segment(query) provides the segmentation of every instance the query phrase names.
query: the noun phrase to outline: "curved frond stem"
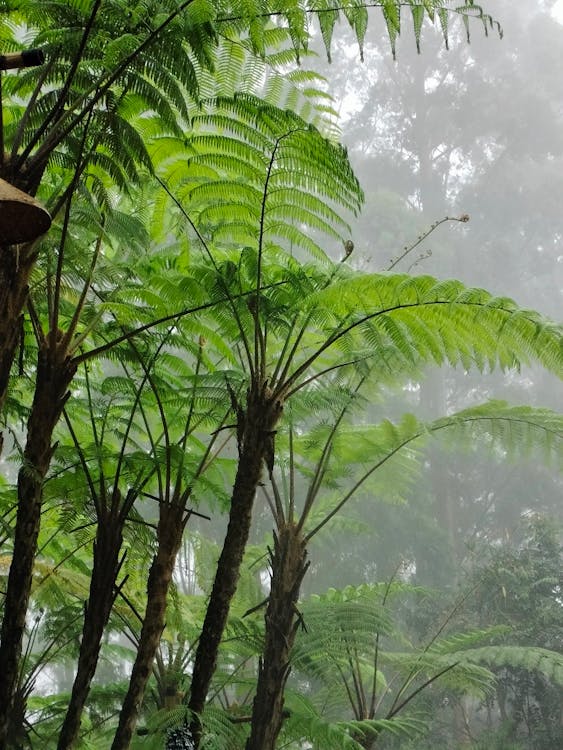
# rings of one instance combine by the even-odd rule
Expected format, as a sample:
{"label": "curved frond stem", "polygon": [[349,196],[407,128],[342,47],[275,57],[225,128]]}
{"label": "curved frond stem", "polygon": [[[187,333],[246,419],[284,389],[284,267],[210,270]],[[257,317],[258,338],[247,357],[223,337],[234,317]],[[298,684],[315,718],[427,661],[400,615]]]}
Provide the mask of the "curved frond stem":
{"label": "curved frond stem", "polygon": [[468,215],[463,215],[459,217],[452,217],[446,216],[435,222],[424,232],[409,246],[405,246],[404,251],[387,266],[385,270],[390,271],[394,269],[400,262],[423,242],[442,224],[449,222],[457,222],[466,223],[470,220]]}
{"label": "curved frond stem", "polygon": [[71,63],[70,68],[51,111],[45,119],[32,140],[31,149],[28,145],[28,153],[41,138],[53,120],[57,119],[63,111],[75,76],[82,58],[97,15],[103,0],[94,0],[88,19],[84,26],[82,36],[75,56]]}
{"label": "curved frond stem", "polygon": [[353,653],[350,653],[350,649],[347,643],[348,658],[358,702],[360,709],[362,718],[367,718],[367,704],[360,663],[357,644],[353,644]]}
{"label": "curved frond stem", "polygon": [[72,348],[71,343],[82,312],[85,304],[87,295],[91,285],[94,272],[101,251],[103,235],[103,228],[96,242],[94,251],[88,273],[83,285],[79,299],[66,332],[63,337],[61,345],[68,349],[69,354],[76,350],[78,343]]}
{"label": "curved frond stem", "polygon": [[289,479],[289,499],[288,520],[289,524],[294,522],[295,514],[295,457],[293,437],[293,423],[291,420],[288,428],[289,432],[289,470],[290,474]]}
{"label": "curved frond stem", "polygon": [[[87,91],[78,99],[68,111],[63,113],[53,124],[44,141],[34,156],[34,159],[41,163],[94,108],[97,103],[102,99],[112,86],[126,70],[158,37],[194,0],[185,0],[160,23],[130,54],[125,57],[107,77],[104,82],[98,84]],[[28,147],[22,156],[22,160],[28,157],[31,149]],[[30,147],[33,148],[38,143],[37,139]]]}
{"label": "curved frond stem", "polygon": [[82,447],[74,429],[66,407],[63,411],[63,416],[73,442],[74,446],[79,458],[80,465],[86,479],[97,516],[100,517],[103,511],[102,504],[104,505],[105,492],[101,492],[101,498],[96,491],[94,480],[88,466]]}
{"label": "curved frond stem", "polygon": [[[212,435],[201,458],[192,480],[180,497],[179,502],[185,506],[192,492],[194,483],[198,479],[220,454],[223,446],[227,441],[222,444],[216,452],[212,455],[213,448],[220,432],[216,430]],[[230,408],[221,419],[221,427],[225,423],[230,413]],[[190,515],[195,515],[210,520],[209,517],[195,511],[190,511]],[[187,522],[189,515],[184,521]]]}
{"label": "curved frond stem", "polygon": [[53,303],[51,314],[50,328],[51,346],[55,345],[57,334],[60,297],[60,290],[66,241],[68,235],[72,202],[81,175],[85,165],[83,158],[87,135],[89,127],[92,117],[92,113],[90,113],[84,127],[79,149],[78,163],[74,172],[71,184],[71,190],[67,199],[58,253]]}
{"label": "curved frond stem", "polygon": [[[191,227],[203,247],[215,270],[218,271],[217,264],[208,245],[195,224],[185,209],[163,180],[158,175],[154,175],[157,181],[175,204]],[[249,343],[241,320],[235,305],[233,296],[226,285],[224,286],[226,297],[229,303],[238,328],[239,334],[243,343],[252,380],[256,371],[254,365]],[[244,297],[244,294],[239,295]]]}
{"label": "curved frond stem", "polygon": [[12,144],[10,159],[13,163],[16,158],[18,150],[21,144],[27,124],[34,108],[43,84],[53,69],[56,59],[54,56],[53,58],[43,65],[32,93],[18,125]]}
{"label": "curved frond stem", "polygon": [[406,446],[425,433],[421,432],[409,436],[409,438],[403,441],[366,471],[362,476],[345,495],[343,499],[325,517],[316,527],[304,537],[307,542],[321,530],[342,508],[359,488],[374,472]]}
{"label": "curved frond stem", "polygon": [[[103,510],[106,511],[106,490],[105,477],[102,454],[102,447],[104,440],[106,421],[105,417],[102,423],[101,432],[98,433],[97,421],[94,414],[94,409],[88,364],[84,362],[84,370],[87,400],[88,400],[88,410],[94,443],[96,450],[96,460],[98,465],[99,479],[99,493],[104,505]],[[96,497],[94,492],[93,497]]]}
{"label": "curved frond stem", "polygon": [[[359,380],[347,402],[343,407],[332,425],[322,450],[321,455],[315,467],[314,473],[309,487],[307,493],[302,512],[297,527],[299,533],[303,528],[304,524],[316,499],[318,493],[328,466],[335,436],[344,418],[366,380],[366,375]],[[310,537],[306,537],[307,541]]]}
{"label": "curved frond stem", "polygon": [[40,658],[37,661],[28,677],[28,681],[36,675],[38,671],[44,667],[48,660],[53,661],[57,655],[65,649],[73,640],[72,634],[65,639],[65,634],[70,628],[71,634],[73,629],[68,627],[80,622],[83,616],[81,612],[70,619],[70,622],[65,623],[51,638],[44,648]]}
{"label": "curved frond stem", "polygon": [[266,500],[274,521],[277,529],[279,525],[278,518],[275,501],[270,494],[267,489],[263,484],[261,487],[264,496]]}
{"label": "curved frond stem", "polygon": [[[217,698],[233,680],[233,678],[253,659],[252,655],[241,660],[241,661],[214,691],[210,692],[209,701],[212,702],[217,699]],[[246,717],[243,719],[239,719],[239,721],[247,721]]]}
{"label": "curved frond stem", "polygon": [[[229,297],[225,297],[221,299],[211,302],[205,303],[196,307],[188,308],[163,316],[123,334],[110,341],[91,350],[82,353],[78,356],[74,358],[74,362],[78,364],[93,358],[110,350],[120,343],[131,340],[137,336],[159,325],[173,321],[194,313],[210,309],[230,301]],[[233,299],[242,298],[254,294],[252,290],[230,298]],[[285,281],[281,281],[263,288],[271,288],[285,284]],[[100,294],[96,292],[101,297]]]}
{"label": "curved frond stem", "polygon": [[371,355],[367,355],[364,357],[358,358],[334,365],[326,368],[311,376],[297,385],[285,394],[285,398],[287,399],[299,390],[330,372],[354,365],[366,360]]}
{"label": "curved frond stem", "polygon": [[27,303],[27,307],[30,317],[34,334],[40,347],[45,341],[45,336],[41,322],[34,305],[30,297],[28,295]]}
{"label": "curved frond stem", "polygon": [[[42,585],[60,568],[79,551],[91,543],[95,539],[95,535],[88,539],[87,539],[76,546],[62,557],[58,559],[56,564],[50,569],[48,573],[39,580],[36,585],[37,588]],[[61,531],[57,530],[53,535],[54,536]],[[78,616],[82,618],[82,613]]]}
{"label": "curved frond stem", "polygon": [[[272,377],[272,389],[276,392],[280,391],[285,388],[285,381],[292,363],[301,341],[308,329],[309,323],[316,309],[312,308],[306,316],[291,348],[291,350],[284,362],[287,349],[289,345],[291,337],[301,313],[295,315],[286,338]],[[342,264],[338,263],[335,267],[329,277],[320,289],[326,289],[332,284],[342,268]]]}
{"label": "curved frond stem", "polygon": [[[451,300],[430,300],[425,302],[400,303],[368,314],[338,330],[329,336],[323,344],[300,365],[296,369],[287,380],[283,387],[286,389],[290,388],[303,373],[327,350],[351,331],[371,320],[383,315],[395,312],[402,310],[446,305],[452,306],[456,302]],[[462,304],[467,307],[482,308],[486,306],[481,302],[464,301]],[[513,310],[506,309],[501,306],[494,308],[499,312],[509,315],[513,314]]]}
{"label": "curved frond stem", "polygon": [[[544,424],[540,424],[534,418],[526,419],[522,416],[516,417],[510,415],[504,416],[494,415],[494,417],[484,414],[472,416],[462,415],[461,420],[464,423],[470,423],[487,422],[493,420],[496,422],[507,422],[511,424],[521,424],[533,427],[557,438],[563,439],[563,433],[558,429],[551,428]],[[455,426],[460,420],[455,418],[453,414],[451,419],[437,425],[430,425],[428,429],[431,432],[435,432]]]}
{"label": "curved frond stem", "polygon": [[[273,379],[272,386],[276,393],[281,392],[286,386],[285,380],[293,361],[294,356],[298,350],[301,340],[307,331],[308,325],[315,311],[311,310],[304,320],[300,330],[296,337],[284,364],[283,359],[292,334],[295,326],[292,324],[276,366],[275,375]],[[295,315],[294,321],[297,322],[299,315]],[[278,375],[280,368],[282,372]],[[283,369],[281,369],[282,364],[283,362]]]}
{"label": "curved frond stem", "polygon": [[[175,485],[173,493],[174,498],[180,494],[183,467],[185,458],[185,451],[188,437],[190,433],[191,423],[195,407],[196,396],[196,392],[198,384],[199,373],[202,361],[203,347],[203,343],[200,337],[193,384],[191,391],[191,397],[182,436],[180,440],[181,454],[180,464],[177,471]],[[212,438],[213,441],[217,433]]]}
{"label": "curved frond stem", "polygon": [[164,491],[167,499],[169,498],[170,488],[170,438],[168,428],[168,423],[158,388],[155,384],[150,372],[167,340],[172,330],[172,326],[168,333],[158,345],[148,365],[145,362],[134,342],[130,342],[131,346],[144,373],[143,377],[136,391],[134,402],[130,411],[120,450],[114,482],[117,487],[125,457],[125,453],[128,437],[134,423],[135,412],[140,403],[142,393],[148,381],[156,401],[162,424],[166,454],[168,458],[165,469]]}
{"label": "curved frond stem", "polygon": [[71,63],[70,68],[55,102],[51,110],[35,133],[19,159],[17,165],[19,169],[23,165],[33,149],[47,131],[51,123],[58,118],[64,110],[65,104],[81,60],[96,17],[102,0],[94,0],[90,15],[83,29],[82,37],[76,54]]}
{"label": "curved frond stem", "polygon": [[[369,719],[374,719],[378,703],[377,696],[377,680],[380,649],[380,632],[378,628],[375,635],[374,649],[373,670],[372,686],[371,693],[370,706],[368,716]],[[382,599],[381,606],[385,608],[391,589],[399,570],[400,564],[399,563],[392,575],[387,581]]]}
{"label": "curved frond stem", "polygon": [[[206,469],[222,452],[225,447],[232,439],[232,435],[228,435],[223,441],[217,448],[211,456],[207,458],[207,463],[202,466],[201,473],[203,473]],[[221,421],[221,425],[215,432],[215,434],[219,435],[220,431],[225,428],[225,423],[231,412],[230,407]]]}
{"label": "curved frond stem", "polygon": [[[291,324],[287,335],[284,341],[273,372],[271,376],[271,386],[273,390],[276,390],[278,383],[282,381],[284,376],[285,370],[281,377],[279,374],[285,360],[286,353],[290,345],[291,337],[301,313],[297,313],[294,317]],[[293,346],[293,354],[296,348],[297,347]]]}
{"label": "curved frond stem", "polygon": [[183,451],[185,451],[186,443],[190,433],[192,419],[195,407],[196,395],[196,391],[198,383],[199,374],[202,362],[203,348],[204,344],[200,337],[198,347],[198,351],[194,376],[194,380],[192,389],[192,393],[185,428],[180,443]]}
{"label": "curved frond stem", "polygon": [[273,501],[264,485],[262,488],[267,499],[277,528],[280,529],[286,522],[284,510],[280,491],[276,480],[272,473],[269,477],[273,493]]}
{"label": "curved frond stem", "polygon": [[262,262],[263,258],[266,208],[272,172],[276,159],[276,155],[282,141],[296,132],[302,132],[304,128],[294,128],[276,138],[270,157],[263,188],[260,214],[256,280],[256,303],[253,315],[254,319],[255,371],[258,375],[261,383],[266,379],[266,356],[265,331],[262,335],[260,320],[260,300],[262,273]]}
{"label": "curved frond stem", "polygon": [[[423,655],[427,654],[430,649],[434,644],[460,608],[479,586],[481,582],[478,582],[461,597],[447,614],[440,626],[433,634],[431,638],[426,645],[399,689],[389,710],[388,717],[391,718],[419,692],[420,692],[420,687],[399,704],[399,700],[409,687],[420,672],[419,666]],[[435,679],[457,665],[457,663],[449,666],[430,679],[426,684],[430,684]]]}
{"label": "curved frond stem", "polygon": [[362,717],[360,711],[360,706],[356,703],[354,695],[352,689],[349,684],[349,682],[341,666],[338,662],[334,661],[337,671],[339,672],[341,681],[345,688],[355,719],[359,721]]}
{"label": "curved frond stem", "polygon": [[453,669],[460,663],[455,661],[453,664],[448,665],[426,680],[420,685],[402,701],[396,705],[395,702],[386,716],[387,719],[390,719],[398,713],[413,699],[429,685],[436,681],[442,676]]}

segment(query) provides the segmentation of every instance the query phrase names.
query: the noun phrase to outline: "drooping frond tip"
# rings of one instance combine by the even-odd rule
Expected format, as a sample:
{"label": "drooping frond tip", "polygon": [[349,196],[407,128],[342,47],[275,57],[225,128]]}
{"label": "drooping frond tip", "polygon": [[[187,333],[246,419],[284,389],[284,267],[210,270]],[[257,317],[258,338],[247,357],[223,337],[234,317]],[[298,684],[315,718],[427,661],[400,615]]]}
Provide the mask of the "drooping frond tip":
{"label": "drooping frond tip", "polygon": [[490,29],[495,29],[501,39],[503,34],[501,25],[479,5],[470,0],[452,3],[448,0],[408,0],[404,3],[397,0],[373,0],[366,2],[359,0],[319,0],[308,11],[317,17],[329,62],[331,61],[331,45],[333,33],[336,24],[342,14],[355,34],[359,48],[360,58],[363,62],[365,36],[368,22],[368,12],[370,8],[380,8],[385,22],[394,60],[396,56],[396,42],[401,30],[401,12],[404,7],[408,8],[411,14],[416,46],[420,53],[422,28],[426,17],[433,25],[437,20],[441,28],[445,46],[449,49],[449,27],[452,16],[460,16],[465,27],[467,41],[470,42],[470,23],[472,18],[477,18],[482,22],[486,36]]}

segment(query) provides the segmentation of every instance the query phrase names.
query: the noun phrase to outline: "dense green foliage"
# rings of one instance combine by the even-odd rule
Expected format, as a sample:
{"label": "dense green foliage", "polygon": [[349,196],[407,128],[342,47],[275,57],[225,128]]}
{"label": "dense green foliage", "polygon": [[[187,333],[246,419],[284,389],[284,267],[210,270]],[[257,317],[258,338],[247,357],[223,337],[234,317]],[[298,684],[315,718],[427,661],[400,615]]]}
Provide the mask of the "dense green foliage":
{"label": "dense green foliage", "polygon": [[[433,600],[431,591],[413,585],[405,569],[388,581],[301,597],[313,542],[348,522],[341,512],[357,499],[398,498],[420,474],[424,447],[443,434],[460,448],[479,444],[498,457],[531,456],[561,466],[563,419],[551,410],[490,401],[440,418],[371,419],[366,406],[413,382],[429,363],[478,371],[513,370],[533,361],[560,378],[563,371],[562,327],[504,297],[454,281],[406,274],[365,273],[353,266],[352,226],[365,198],[339,134],[322,77],[297,67],[308,54],[312,25],[318,23],[328,57],[336,23],[342,15],[352,28],[362,54],[370,7],[384,19],[393,54],[401,22],[409,13],[418,47],[425,18],[439,25],[446,45],[452,15],[494,29],[493,19],[471,1],[454,8],[440,0],[371,3],[153,2],[38,0],[1,4],[0,35],[5,52],[33,44],[45,51],[45,66],[3,75],[3,160],[0,177],[43,199],[54,217],[51,231],[38,242],[0,246],[0,397],[4,443],[1,506],[2,630],[0,648],[0,748],[170,748],[188,734],[202,747],[268,750],[278,741],[286,747],[361,748],[426,731],[429,717],[416,705],[428,686],[484,702],[508,684],[515,704],[543,687],[552,697],[563,682],[559,643],[523,637],[501,643],[505,622],[492,615],[479,625],[433,621],[422,638],[402,610]],[[260,544],[249,543],[252,518],[275,532]],[[519,586],[537,570],[522,554]],[[493,567],[480,577],[495,591]],[[506,606],[506,619],[517,620],[521,612]],[[546,574],[547,598],[555,583]]]}

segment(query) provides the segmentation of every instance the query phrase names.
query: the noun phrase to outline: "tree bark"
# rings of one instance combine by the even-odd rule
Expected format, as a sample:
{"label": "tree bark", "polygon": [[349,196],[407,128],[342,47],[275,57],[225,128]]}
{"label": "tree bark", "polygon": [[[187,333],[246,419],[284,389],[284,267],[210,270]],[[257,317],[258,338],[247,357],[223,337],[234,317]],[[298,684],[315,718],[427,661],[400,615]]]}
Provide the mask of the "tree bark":
{"label": "tree bark", "polygon": [[78,737],[82,714],[96,669],[100,651],[102,637],[109,618],[115,597],[117,579],[123,558],[119,560],[123,537],[123,524],[110,511],[104,519],[99,519],[94,549],[92,574],[88,601],[85,611],[83,629],[76,674],[73,684],[70,700],[59,736],[57,750],[68,750],[73,747]]}
{"label": "tree bark", "polygon": [[271,468],[273,464],[273,437],[275,426],[282,412],[282,402],[273,401],[266,384],[253,384],[248,394],[246,410],[239,409],[237,431],[239,447],[239,460],[232,494],[228,526],[221,554],[218,561],[213,587],[208,604],[196,654],[192,678],[189,708],[192,713],[190,729],[196,750],[201,738],[202,727],[200,718],[203,711],[212,677],[216,668],[219,647],[226,623],[231,603],[237,587],[241,565],[249,535],[254,499],[261,476],[263,461]]}
{"label": "tree bark", "polygon": [[168,592],[178,551],[181,544],[184,527],[184,505],[162,503],[157,533],[158,547],[150,569],[147,587],[147,604],[136,656],[131,675],[127,692],[121,710],[118,725],[111,748],[115,750],[128,750],[136,725],[140,707],[152,668],[155,655],[164,629]]}
{"label": "tree bark", "polygon": [[296,608],[302,581],[308,567],[305,541],[296,526],[290,523],[280,529],[278,535],[274,535],[274,550],[271,560],[272,573],[270,594],[265,619],[266,626],[264,651],[260,664],[256,694],[254,698],[251,725],[251,732],[246,744],[246,750],[274,750],[283,721],[284,690],[290,671],[290,655],[299,623]]}
{"label": "tree bark", "polygon": [[27,301],[29,277],[35,260],[18,253],[17,247],[12,246],[0,245],[0,412],[5,402],[10,374],[17,347],[20,341],[23,322],[22,312]]}
{"label": "tree bark", "polygon": [[1,632],[0,651],[0,750],[5,750],[7,733],[14,695],[17,688],[18,674],[27,611],[31,589],[33,568],[40,525],[43,482],[47,473],[54,448],[51,444],[52,435],[68,396],[67,390],[75,372],[75,365],[62,349],[59,340],[53,342],[50,335],[39,348],[35,392],[27,427],[27,438],[22,465],[18,475],[18,504],[12,560],[8,577]]}

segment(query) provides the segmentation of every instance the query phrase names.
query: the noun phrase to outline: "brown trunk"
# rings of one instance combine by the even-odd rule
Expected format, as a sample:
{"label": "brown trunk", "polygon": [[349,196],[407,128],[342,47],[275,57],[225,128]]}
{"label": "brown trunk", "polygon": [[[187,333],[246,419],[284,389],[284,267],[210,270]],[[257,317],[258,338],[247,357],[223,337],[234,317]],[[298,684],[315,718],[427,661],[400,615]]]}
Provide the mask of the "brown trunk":
{"label": "brown trunk", "polygon": [[246,412],[238,414],[239,461],[232,494],[228,526],[221,554],[218,561],[214,582],[197,648],[191,685],[189,708],[193,714],[190,728],[195,747],[199,746],[202,728],[199,720],[205,704],[212,677],[216,668],[219,647],[226,623],[232,599],[236,590],[241,565],[250,530],[253,504],[264,460],[271,466],[273,462],[273,432],[282,410],[281,403],[272,401],[267,388],[264,384],[260,388],[254,387],[249,391]]}
{"label": "brown trunk", "polygon": [[90,687],[97,665],[103,633],[108,621],[115,597],[117,577],[121,566],[119,557],[122,543],[122,524],[111,513],[106,518],[99,521],[94,549],[93,566],[88,602],[85,611],[83,629],[76,675],[74,681],[70,700],[58,740],[57,750],[68,750],[73,747],[77,739],[81,721],[81,716],[89,693]]}
{"label": "brown trunk", "polygon": [[56,343],[52,348],[45,341],[39,350],[34,400],[28,421],[27,438],[22,466],[18,475],[18,505],[13,552],[8,579],[1,632],[0,657],[0,750],[4,750],[13,697],[17,686],[18,672],[27,611],[31,588],[33,568],[40,525],[43,482],[49,466],[53,450],[51,445],[52,435],[68,395],[67,390],[75,371],[75,366]]}
{"label": "brown trunk", "polygon": [[178,550],[181,544],[184,526],[184,506],[162,504],[157,534],[158,548],[150,570],[147,587],[147,602],[145,616],[127,693],[122,706],[118,725],[111,748],[115,750],[128,750],[136,726],[139,710],[152,668],[154,659],[165,624],[167,597]]}
{"label": "brown trunk", "polygon": [[21,335],[23,320],[22,314],[27,298],[29,277],[34,261],[20,256],[15,247],[0,245],[0,411],[2,410],[5,400],[12,365]]}
{"label": "brown trunk", "polygon": [[264,652],[260,664],[256,694],[254,698],[251,725],[251,732],[246,744],[246,750],[274,750],[283,720],[284,689],[290,670],[290,655],[298,625],[297,611],[296,607],[299,596],[300,587],[308,566],[305,542],[297,528],[292,523],[280,529],[279,534],[274,536],[274,550],[271,561],[272,572],[270,596],[265,617],[266,630]]}

